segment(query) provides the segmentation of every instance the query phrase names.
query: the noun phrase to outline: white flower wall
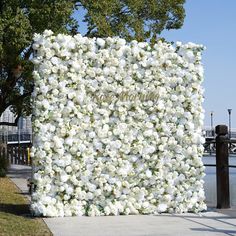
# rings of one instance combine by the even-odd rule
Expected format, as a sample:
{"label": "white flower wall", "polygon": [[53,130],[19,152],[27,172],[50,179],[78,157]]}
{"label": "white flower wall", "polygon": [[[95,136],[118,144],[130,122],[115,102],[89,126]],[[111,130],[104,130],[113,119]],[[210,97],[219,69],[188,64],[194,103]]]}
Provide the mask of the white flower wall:
{"label": "white flower wall", "polygon": [[197,212],[206,209],[203,185],[204,167],[201,159],[204,139],[202,138],[203,114],[202,104],[203,98],[201,85],[203,78],[203,70],[201,62],[201,54],[203,46],[191,43],[185,44],[177,43],[175,47],[168,43],[160,42],[151,47],[148,43],[128,42],[120,38],[86,38],[78,34],[73,37],[61,34],[55,35],[50,31],[45,31],[43,35],[35,35],[34,44],[35,56],[33,60],[35,66],[34,77],[35,81],[34,102],[34,147],[31,153],[34,159],[35,171],[34,177],[37,187],[32,197],[32,208],[35,214],[49,216],[87,215],[91,216],[129,214],[153,214],[163,212],[183,212],[192,211]]}

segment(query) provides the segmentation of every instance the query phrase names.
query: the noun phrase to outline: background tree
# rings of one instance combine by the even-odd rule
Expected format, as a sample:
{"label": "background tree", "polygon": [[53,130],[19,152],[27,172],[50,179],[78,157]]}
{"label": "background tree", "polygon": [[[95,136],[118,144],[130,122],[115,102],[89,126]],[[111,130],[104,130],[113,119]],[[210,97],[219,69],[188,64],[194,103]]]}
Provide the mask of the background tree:
{"label": "background tree", "polygon": [[135,39],[139,41],[144,41],[148,39],[155,41],[157,36],[165,29],[169,30],[172,29],[179,29],[183,24],[185,16],[185,11],[183,6],[186,0],[109,0],[101,0],[97,1],[91,0],[83,0],[79,2],[87,11],[84,21],[88,23],[88,29],[87,36],[97,36],[101,37],[112,36],[119,36],[129,40]]}
{"label": "background tree", "polygon": [[1,0],[0,5],[0,116],[9,106],[15,114],[16,118],[14,123],[0,122],[3,125],[16,125],[20,116],[29,115],[31,112],[30,95],[33,89],[33,80],[31,75],[33,68],[30,58],[33,52],[32,47],[32,39],[34,33],[41,33],[46,29],[50,29],[57,33],[65,33],[74,34],[78,32],[78,23],[73,16],[81,13],[80,8],[86,11],[83,21],[88,25],[86,36],[92,37],[95,36],[103,37],[112,36],[119,36],[129,40],[135,39],[139,41],[150,40],[154,42],[159,34],[165,29],[179,29],[183,24],[185,15],[184,6],[185,0],[98,0],[100,1],[88,0],[75,1],[71,0]]}

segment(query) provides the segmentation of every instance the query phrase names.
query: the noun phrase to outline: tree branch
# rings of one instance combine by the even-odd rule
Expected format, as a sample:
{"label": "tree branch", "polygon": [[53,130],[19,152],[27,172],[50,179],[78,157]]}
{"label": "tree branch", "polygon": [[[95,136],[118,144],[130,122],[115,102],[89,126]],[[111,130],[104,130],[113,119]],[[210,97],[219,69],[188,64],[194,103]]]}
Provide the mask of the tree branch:
{"label": "tree branch", "polygon": [[[6,109],[6,108],[12,105],[16,104],[16,101],[20,101],[22,102],[26,97],[31,95],[31,92],[26,92],[28,93],[23,94],[20,96],[16,98],[12,101],[11,101],[3,106],[1,110],[0,108],[0,116]],[[6,121],[0,122],[0,127],[1,125],[12,126],[17,126],[18,121],[22,113],[22,109],[17,111],[17,117],[16,117],[14,122],[4,122]]]}

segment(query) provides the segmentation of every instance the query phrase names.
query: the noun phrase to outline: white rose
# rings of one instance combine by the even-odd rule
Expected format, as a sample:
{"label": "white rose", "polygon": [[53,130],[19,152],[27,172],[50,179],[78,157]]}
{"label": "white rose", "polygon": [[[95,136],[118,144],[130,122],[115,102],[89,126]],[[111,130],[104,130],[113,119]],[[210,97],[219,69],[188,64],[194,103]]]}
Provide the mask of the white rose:
{"label": "white rose", "polygon": [[60,178],[62,182],[66,182],[69,178],[69,176],[68,175],[64,173],[65,174],[62,174]]}
{"label": "white rose", "polygon": [[167,204],[163,203],[160,203],[157,208],[157,210],[159,213],[164,212],[167,210]]}
{"label": "white rose", "polygon": [[97,43],[102,49],[105,45],[105,40],[104,40],[101,38],[97,38]]}

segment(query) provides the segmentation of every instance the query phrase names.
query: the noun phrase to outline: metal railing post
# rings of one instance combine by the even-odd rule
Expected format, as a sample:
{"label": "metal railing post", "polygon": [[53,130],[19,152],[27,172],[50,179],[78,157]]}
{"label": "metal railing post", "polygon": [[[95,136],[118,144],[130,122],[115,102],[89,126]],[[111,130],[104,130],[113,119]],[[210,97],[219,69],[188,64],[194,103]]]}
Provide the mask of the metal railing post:
{"label": "metal railing post", "polygon": [[217,125],[215,130],[217,135],[216,138],[216,172],[217,192],[217,208],[230,208],[230,201],[229,180],[229,166],[228,168],[229,162],[229,158],[228,147],[229,139],[227,135],[228,133],[228,127],[225,125]]}

